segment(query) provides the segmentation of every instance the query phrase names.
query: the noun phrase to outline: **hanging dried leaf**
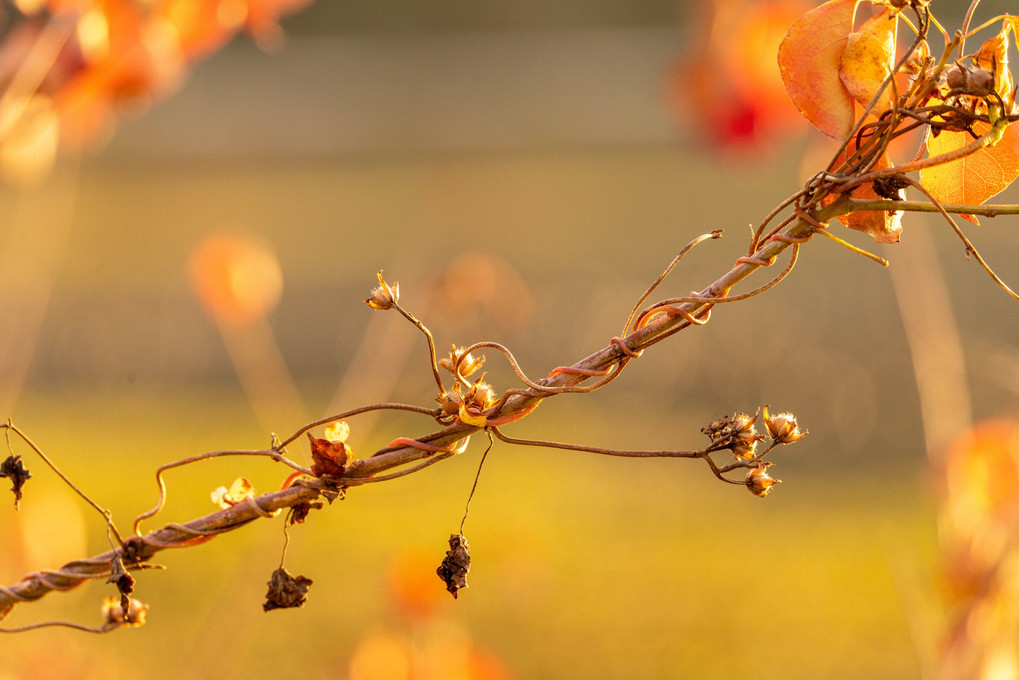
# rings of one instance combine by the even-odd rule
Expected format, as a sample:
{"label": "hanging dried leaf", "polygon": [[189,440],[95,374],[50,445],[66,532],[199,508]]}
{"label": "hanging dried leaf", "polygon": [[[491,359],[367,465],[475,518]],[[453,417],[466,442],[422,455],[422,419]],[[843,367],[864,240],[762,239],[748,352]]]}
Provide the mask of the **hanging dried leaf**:
{"label": "hanging dried leaf", "polygon": [[22,498],[22,489],[26,481],[32,477],[31,473],[24,465],[19,455],[12,454],[0,464],[0,478],[6,477],[11,479],[13,485],[11,488],[15,497],[15,509],[18,509]]}
{"label": "hanging dried leaf", "polygon": [[263,605],[263,610],[267,612],[279,608],[290,608],[301,607],[306,601],[308,591],[314,581],[303,576],[293,576],[285,568],[281,567],[274,571],[268,584],[269,588],[266,596],[267,600]]}
{"label": "hanging dried leaf", "polygon": [[793,24],[779,48],[778,61],[787,92],[797,108],[812,124],[825,134],[836,139],[845,139],[851,131],[854,121],[853,98],[839,76],[840,63],[853,29],[853,20],[858,0],[830,0],[822,5],[808,12]]}
{"label": "hanging dried leaf", "polygon": [[450,548],[437,571],[437,575],[445,584],[447,589],[456,600],[459,590],[468,587],[466,577],[470,569],[471,561],[470,547],[466,538],[461,534],[452,534],[449,540]]}

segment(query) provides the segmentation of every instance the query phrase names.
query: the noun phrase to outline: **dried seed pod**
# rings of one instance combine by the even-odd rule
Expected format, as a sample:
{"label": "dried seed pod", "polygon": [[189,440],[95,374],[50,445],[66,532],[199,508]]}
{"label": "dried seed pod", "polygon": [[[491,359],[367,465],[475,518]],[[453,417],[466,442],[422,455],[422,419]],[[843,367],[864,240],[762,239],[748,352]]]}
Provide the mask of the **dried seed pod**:
{"label": "dried seed pod", "polygon": [[391,287],[383,278],[381,269],[377,274],[378,280],[380,285],[372,290],[371,295],[364,303],[376,310],[388,310],[398,303],[399,297],[399,282],[394,282]]}
{"label": "dried seed pod", "polygon": [[456,600],[459,590],[468,587],[466,576],[470,569],[471,561],[470,547],[466,538],[461,534],[451,534],[449,541],[450,547],[436,573],[445,584],[447,589]]}
{"label": "dried seed pod", "polygon": [[774,485],[782,481],[772,478],[767,472],[767,468],[773,464],[770,462],[765,462],[750,470],[747,475],[745,483],[750,492],[759,497],[765,497]]}
{"label": "dried seed pod", "polygon": [[796,442],[809,433],[806,430],[800,431],[797,421],[796,416],[791,413],[782,413],[772,416],[768,413],[767,407],[764,408],[764,418],[766,426],[771,437],[776,443],[783,444],[788,444]]}

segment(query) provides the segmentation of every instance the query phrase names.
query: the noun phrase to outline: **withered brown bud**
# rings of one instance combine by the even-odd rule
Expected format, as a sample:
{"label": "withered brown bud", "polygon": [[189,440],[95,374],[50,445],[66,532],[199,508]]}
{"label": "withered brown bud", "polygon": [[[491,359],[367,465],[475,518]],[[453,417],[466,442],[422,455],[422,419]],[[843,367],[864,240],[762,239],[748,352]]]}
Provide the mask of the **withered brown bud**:
{"label": "withered brown bud", "polygon": [[451,534],[449,541],[450,548],[436,572],[439,577],[445,584],[448,591],[456,600],[459,590],[468,587],[466,577],[470,569],[471,563],[470,545],[463,534]]}
{"label": "withered brown bud", "polygon": [[950,90],[950,94],[961,94],[979,97],[986,96],[994,92],[994,77],[992,72],[986,69],[970,67],[957,63],[945,71],[945,81]]}
{"label": "withered brown bud", "polygon": [[459,385],[455,385],[452,391],[447,392],[445,391],[438,395],[436,399],[444,416],[454,416],[458,414],[463,402],[461,395],[459,393]]}
{"label": "withered brown bud", "polygon": [[903,190],[910,185],[906,179],[898,175],[880,177],[873,182],[873,190],[880,196],[887,199],[900,201],[904,199]]}

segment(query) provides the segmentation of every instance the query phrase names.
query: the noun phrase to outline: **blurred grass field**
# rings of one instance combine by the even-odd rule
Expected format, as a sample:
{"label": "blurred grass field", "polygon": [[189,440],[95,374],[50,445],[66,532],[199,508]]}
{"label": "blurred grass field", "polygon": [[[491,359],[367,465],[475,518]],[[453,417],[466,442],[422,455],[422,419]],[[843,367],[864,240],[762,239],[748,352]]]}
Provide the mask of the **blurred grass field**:
{"label": "blurred grass field", "polygon": [[[919,672],[910,629],[927,614],[912,599],[924,593],[935,539],[930,506],[910,468],[882,478],[849,470],[831,479],[793,467],[781,488],[765,501],[713,481],[706,469],[689,461],[628,461],[498,446],[488,460],[465,528],[475,554],[469,589],[455,602],[442,592],[435,616],[464,626],[476,644],[499,656],[517,677],[658,678],[705,677],[911,678]],[[260,606],[269,574],[278,562],[283,537],[278,522],[264,522],[221,537],[206,546],[159,555],[168,571],[141,573],[137,594],[152,606],[146,627],[101,637],[56,630],[8,638],[7,678],[93,678],[174,677],[270,678],[299,669],[310,677],[345,677],[348,657],[366,631],[397,620],[386,581],[394,560],[408,553],[432,557],[423,585],[439,592],[443,586],[430,572],[442,558],[447,535],[456,530],[478,458],[477,445],[472,453],[405,480],[357,490],[292,530],[287,567],[316,581],[304,609],[262,614]],[[186,452],[261,444],[252,423],[220,393],[197,391],[189,401],[151,399],[83,404],[71,414],[48,401],[29,399],[20,420],[75,481],[120,517],[129,517],[154,504],[153,466]],[[260,490],[269,490],[282,476],[267,463],[219,460],[167,474],[170,495],[163,521],[181,520],[212,511],[208,491],[244,472]],[[94,584],[19,609],[12,622],[60,618],[95,622],[102,585]],[[65,492],[36,465],[25,505]],[[548,403],[560,422],[615,418],[610,411],[582,414],[574,405]],[[99,522],[87,513],[89,554],[105,549]],[[626,428],[659,428],[660,421],[627,418]],[[545,426],[542,435],[569,438],[575,428]],[[48,534],[55,543],[64,537],[57,525]],[[4,583],[19,576],[5,563]],[[228,420],[209,417],[215,403]],[[11,510],[6,507],[5,535],[11,530]],[[17,536],[4,535],[5,545],[18,544]],[[808,450],[790,456],[823,454]]]}

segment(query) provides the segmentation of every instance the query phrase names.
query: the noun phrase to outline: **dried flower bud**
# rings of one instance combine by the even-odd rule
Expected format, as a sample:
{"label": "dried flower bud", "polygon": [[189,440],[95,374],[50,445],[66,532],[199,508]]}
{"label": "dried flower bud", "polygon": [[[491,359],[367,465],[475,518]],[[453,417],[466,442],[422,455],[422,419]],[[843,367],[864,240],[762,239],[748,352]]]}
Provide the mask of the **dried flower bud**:
{"label": "dried flower bud", "polygon": [[465,397],[465,403],[468,407],[482,411],[486,410],[492,406],[496,401],[494,388],[490,384],[483,382],[484,375],[480,377],[472,386],[468,391]]}
{"label": "dried flower bud", "polygon": [[486,360],[484,356],[475,357],[470,353],[466,352],[466,348],[453,345],[449,357],[442,358],[438,361],[438,365],[447,370],[462,377],[467,377],[473,374],[483,366]]}
{"label": "dried flower bud", "polygon": [[772,478],[767,472],[767,468],[773,464],[770,462],[764,462],[749,470],[745,482],[750,492],[759,497],[765,497],[774,485],[782,481]]}
{"label": "dried flower bud", "polygon": [[776,443],[783,444],[789,444],[797,441],[809,433],[807,430],[800,431],[798,427],[796,416],[791,413],[781,413],[771,417],[766,406],[763,413],[766,426],[771,437]]}
{"label": "dried flower bud", "polygon": [[145,624],[145,615],[150,606],[133,598],[129,599],[126,613],[120,597],[114,596],[107,596],[102,603],[102,615],[108,625],[120,625],[138,627]]}
{"label": "dried flower bud", "polygon": [[397,281],[391,286],[385,282],[382,276],[381,269],[377,274],[380,285],[371,291],[371,296],[364,302],[375,310],[388,310],[398,303],[399,297],[399,285]]}

